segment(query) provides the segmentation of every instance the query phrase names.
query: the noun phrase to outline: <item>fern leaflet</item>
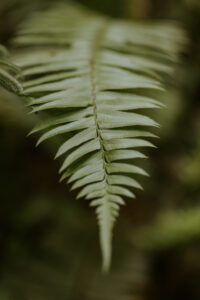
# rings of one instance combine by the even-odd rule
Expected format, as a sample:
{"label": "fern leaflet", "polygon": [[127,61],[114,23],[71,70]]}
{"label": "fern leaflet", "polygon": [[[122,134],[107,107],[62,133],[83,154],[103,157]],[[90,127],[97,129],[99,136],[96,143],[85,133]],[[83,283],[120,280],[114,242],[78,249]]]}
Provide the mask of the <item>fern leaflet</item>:
{"label": "fern leaflet", "polygon": [[8,61],[7,62],[6,56],[8,56],[8,53],[5,47],[1,45],[0,46],[0,85],[9,91],[18,94],[22,93],[23,89],[21,85],[17,80],[15,77],[16,77],[16,74],[20,72],[20,69]]}

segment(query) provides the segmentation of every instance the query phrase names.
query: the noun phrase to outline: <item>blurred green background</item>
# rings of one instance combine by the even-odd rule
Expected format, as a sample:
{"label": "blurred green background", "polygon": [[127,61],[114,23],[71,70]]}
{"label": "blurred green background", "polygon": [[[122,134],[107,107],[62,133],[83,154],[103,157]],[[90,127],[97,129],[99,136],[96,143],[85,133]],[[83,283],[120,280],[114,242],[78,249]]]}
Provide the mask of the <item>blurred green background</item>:
{"label": "blurred green background", "polygon": [[[114,250],[112,267],[110,273],[104,277],[101,273],[101,259],[98,241],[98,231],[94,212],[88,206],[86,201],[75,201],[75,194],[64,184],[59,184],[58,163],[52,159],[55,149],[53,141],[35,149],[36,136],[26,137],[35,122],[34,118],[27,114],[22,101],[2,89],[0,93],[0,249],[0,300],[140,300],[173,300],[177,299],[200,300],[200,136],[200,0],[78,0],[84,5],[112,16],[133,19],[173,19],[181,22],[189,38],[188,45],[181,55],[181,62],[178,66],[173,79],[167,83],[168,91],[164,98],[167,108],[158,112],[155,117],[161,124],[161,128],[157,132],[161,138],[155,142],[159,149],[149,151],[149,160],[144,163],[152,176],[144,181],[145,192],[137,192],[137,199],[128,201],[127,206],[123,208],[115,230],[113,246]],[[37,0],[33,1],[19,0],[0,0],[0,41],[9,47],[9,42],[21,21],[38,8],[46,8],[52,0]]]}

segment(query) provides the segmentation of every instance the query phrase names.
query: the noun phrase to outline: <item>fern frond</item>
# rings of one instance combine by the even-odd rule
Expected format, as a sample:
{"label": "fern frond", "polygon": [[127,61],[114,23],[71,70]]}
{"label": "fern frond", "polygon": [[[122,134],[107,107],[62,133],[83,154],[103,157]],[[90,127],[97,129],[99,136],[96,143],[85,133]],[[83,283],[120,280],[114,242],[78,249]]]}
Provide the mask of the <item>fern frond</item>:
{"label": "fern frond", "polygon": [[110,264],[111,252],[112,230],[121,205],[125,204],[123,197],[135,197],[130,189],[134,188],[141,189],[141,185],[134,179],[134,174],[147,176],[144,170],[133,163],[134,159],[146,157],[135,148],[154,146],[145,138],[155,136],[144,128],[158,127],[157,123],[149,117],[141,113],[142,109],[151,109],[163,107],[158,99],[150,96],[150,91],[164,91],[159,75],[170,74],[183,40],[182,33],[174,24],[161,22],[157,23],[139,23],[111,20],[103,16],[94,14],[79,6],[67,5],[60,5],[42,13],[38,13],[21,28],[15,42],[19,50],[19,55],[14,59],[22,69],[24,93],[30,97],[29,104],[34,112],[39,112],[43,120],[31,132],[43,131],[37,144],[59,135],[64,135],[65,141],[57,151],[56,157],[64,156],[64,160],[60,170],[62,181],[68,177],[73,189],[80,188],[78,198],[84,197],[91,201],[90,205],[96,208],[97,217],[100,229],[100,240],[103,256],[103,269],[107,270]]}
{"label": "fern frond", "polygon": [[10,91],[16,94],[18,94],[22,93],[23,89],[21,85],[17,79],[16,78],[16,74],[20,72],[20,69],[16,66],[8,61],[5,57],[9,54],[8,53],[5,47],[1,45],[0,46],[0,86],[1,86]]}

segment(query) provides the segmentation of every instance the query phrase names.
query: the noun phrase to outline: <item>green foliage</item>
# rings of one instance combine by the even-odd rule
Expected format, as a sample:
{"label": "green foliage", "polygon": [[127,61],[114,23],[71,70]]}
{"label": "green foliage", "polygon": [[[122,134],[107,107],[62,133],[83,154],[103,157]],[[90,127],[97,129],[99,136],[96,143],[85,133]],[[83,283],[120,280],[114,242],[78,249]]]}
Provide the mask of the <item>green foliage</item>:
{"label": "green foliage", "polygon": [[185,244],[192,240],[196,240],[199,239],[200,231],[200,207],[196,206],[185,210],[171,211],[160,213],[155,223],[149,226],[145,226],[136,231],[134,235],[133,244],[137,247],[141,249],[150,250],[160,250],[165,249],[179,245]]}
{"label": "green foliage", "polygon": [[43,12],[38,13],[26,22],[19,31],[15,44],[18,48],[18,53],[14,59],[15,63],[22,69],[21,79],[23,83],[24,94],[29,97],[28,105],[32,107],[32,113],[39,113],[41,121],[31,132],[43,131],[37,144],[62,134],[65,140],[58,150],[55,158],[63,156],[64,160],[60,170],[62,174],[61,181],[69,177],[68,183],[73,183],[72,189],[81,188],[77,198],[85,197],[96,210],[100,231],[100,240],[103,256],[103,269],[107,270],[110,266],[112,231],[120,206],[125,204],[123,197],[135,197],[131,188],[142,189],[141,185],[135,180],[135,175],[148,175],[145,171],[136,165],[135,159],[146,156],[135,148],[154,146],[146,138],[156,136],[148,130],[153,127],[158,127],[157,123],[148,116],[148,110],[163,107],[159,100],[159,95],[163,88],[160,75],[171,74],[173,65],[177,60],[177,55],[184,40],[182,32],[176,25],[168,22],[149,23],[141,23],[111,20],[101,15],[97,15],[78,6],[64,4]]}
{"label": "green foliage", "polygon": [[5,58],[8,54],[6,49],[1,44],[0,47],[0,86],[2,86],[8,90],[14,93],[19,94],[23,91],[23,89],[20,83],[16,80],[15,75],[15,74],[20,72],[20,69],[6,60]]}

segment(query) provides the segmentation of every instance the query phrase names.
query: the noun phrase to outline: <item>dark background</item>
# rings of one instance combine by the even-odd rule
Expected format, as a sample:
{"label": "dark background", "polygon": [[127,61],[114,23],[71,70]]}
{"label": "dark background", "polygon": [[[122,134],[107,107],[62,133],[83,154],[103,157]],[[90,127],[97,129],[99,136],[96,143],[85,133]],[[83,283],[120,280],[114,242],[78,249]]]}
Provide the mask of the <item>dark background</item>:
{"label": "dark background", "polygon": [[[89,7],[115,17],[124,17],[132,19],[172,19],[180,21],[188,36],[188,44],[180,56],[181,64],[178,65],[173,79],[167,83],[168,91],[164,99],[169,107],[157,113],[156,118],[162,125],[158,132],[161,138],[155,142],[158,148],[148,152],[149,160],[145,162],[145,167],[152,176],[144,181],[145,192],[137,192],[137,200],[129,200],[126,207],[122,208],[120,217],[115,228],[113,246],[113,261],[110,273],[104,277],[101,273],[101,257],[98,241],[98,230],[94,214],[85,201],[75,201],[75,192],[70,192],[66,184],[59,184],[58,163],[52,159],[55,152],[54,142],[35,148],[36,136],[26,137],[34,122],[34,118],[28,115],[21,101],[4,90],[0,90],[0,300],[122,300],[173,300],[177,299],[200,300],[200,292],[200,140],[200,4],[199,0],[82,0],[78,1]],[[0,42],[9,46],[9,41],[14,35],[18,25],[36,9],[47,7],[51,1],[0,0]]]}

